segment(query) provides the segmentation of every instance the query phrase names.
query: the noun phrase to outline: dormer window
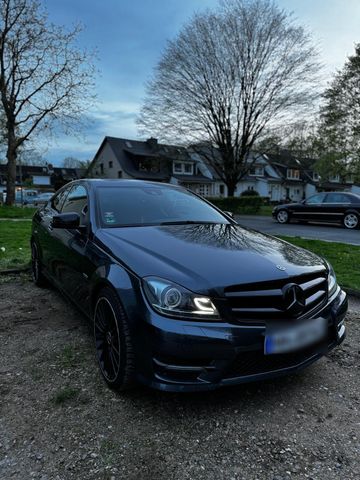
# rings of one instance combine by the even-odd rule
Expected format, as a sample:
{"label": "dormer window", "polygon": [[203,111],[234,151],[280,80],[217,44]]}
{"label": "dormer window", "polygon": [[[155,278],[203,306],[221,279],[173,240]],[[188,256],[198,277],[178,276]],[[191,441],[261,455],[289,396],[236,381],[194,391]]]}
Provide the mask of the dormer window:
{"label": "dormer window", "polygon": [[295,180],[299,180],[300,178],[300,171],[297,169],[287,169],[287,179]]}
{"label": "dormer window", "polygon": [[262,166],[252,166],[249,171],[249,175],[252,176],[264,176],[264,167]]}
{"label": "dormer window", "polygon": [[194,166],[193,163],[185,162],[174,162],[173,165],[173,173],[178,174],[188,175],[192,175],[194,170]]}

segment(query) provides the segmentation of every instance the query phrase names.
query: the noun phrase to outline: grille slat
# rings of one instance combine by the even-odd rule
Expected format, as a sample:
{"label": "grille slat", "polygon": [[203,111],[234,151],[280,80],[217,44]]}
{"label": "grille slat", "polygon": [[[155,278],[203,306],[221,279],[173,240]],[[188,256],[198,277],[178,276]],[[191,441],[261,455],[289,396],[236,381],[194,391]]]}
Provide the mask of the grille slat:
{"label": "grille slat", "polygon": [[[236,285],[225,288],[225,294],[233,316],[235,320],[239,321],[254,320],[264,320],[294,318],[305,316],[319,308],[326,302],[327,296],[327,281],[326,270],[308,274],[266,282],[260,282],[256,284]],[[290,303],[284,294],[286,287],[291,284],[298,285],[303,291],[305,305],[300,312],[298,308],[296,312],[288,308]]]}

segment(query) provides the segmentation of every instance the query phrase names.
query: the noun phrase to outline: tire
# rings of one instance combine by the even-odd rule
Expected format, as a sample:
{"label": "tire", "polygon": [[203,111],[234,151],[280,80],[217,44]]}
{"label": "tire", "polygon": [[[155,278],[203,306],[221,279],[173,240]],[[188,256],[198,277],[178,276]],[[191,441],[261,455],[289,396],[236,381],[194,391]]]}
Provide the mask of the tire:
{"label": "tire", "polygon": [[96,301],[93,318],[95,348],[97,361],[102,375],[105,381],[110,388],[118,390],[125,390],[131,388],[134,384],[135,370],[133,344],[126,314],[116,293],[110,287],[105,287],[100,291]]}
{"label": "tire", "polygon": [[359,225],[359,218],[357,214],[355,213],[346,213],[343,219],[343,224],[345,228],[350,229],[356,229]]}
{"label": "tire", "polygon": [[284,224],[289,222],[289,214],[286,209],[281,209],[277,212],[276,217],[277,223]]}
{"label": "tire", "polygon": [[48,286],[48,282],[46,278],[43,274],[42,271],[42,267],[39,254],[39,250],[34,240],[31,244],[31,270],[33,282],[34,282],[36,286],[41,287],[46,287]]}

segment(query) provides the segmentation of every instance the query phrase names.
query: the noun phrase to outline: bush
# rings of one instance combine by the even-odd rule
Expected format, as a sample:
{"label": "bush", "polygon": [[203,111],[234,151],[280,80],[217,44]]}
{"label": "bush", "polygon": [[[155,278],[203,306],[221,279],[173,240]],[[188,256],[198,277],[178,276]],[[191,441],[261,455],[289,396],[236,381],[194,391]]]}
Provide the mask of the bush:
{"label": "bush", "polygon": [[263,201],[261,197],[257,195],[250,195],[252,196],[229,197],[216,197],[208,198],[207,200],[220,209],[224,211],[229,211],[235,214],[254,214],[258,213],[260,209],[263,204]]}
{"label": "bush", "polygon": [[259,194],[256,190],[252,190],[248,189],[243,191],[242,191],[240,195],[241,197],[246,196],[259,196]]}

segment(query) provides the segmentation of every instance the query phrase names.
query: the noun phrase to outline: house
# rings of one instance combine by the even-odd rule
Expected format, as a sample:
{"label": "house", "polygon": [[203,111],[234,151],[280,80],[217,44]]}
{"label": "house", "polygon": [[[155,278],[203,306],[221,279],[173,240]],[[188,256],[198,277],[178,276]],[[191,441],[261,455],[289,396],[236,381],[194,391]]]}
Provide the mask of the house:
{"label": "house", "polygon": [[[86,173],[85,169],[54,167],[50,164],[43,166],[35,166],[19,165],[16,166],[16,186],[21,187],[28,186],[40,191],[55,191],[57,190],[70,181],[84,177]],[[0,190],[3,191],[6,189],[7,165],[3,164],[0,164]]]}
{"label": "house", "polygon": [[88,169],[88,176],[95,178],[115,178],[138,179],[171,183],[180,185],[202,195],[208,195],[212,192],[213,178],[204,174],[204,170],[199,164],[199,159],[195,157],[184,147],[158,143],[157,139],[151,138],[145,141],[132,140],[106,136],[101,144]]}

